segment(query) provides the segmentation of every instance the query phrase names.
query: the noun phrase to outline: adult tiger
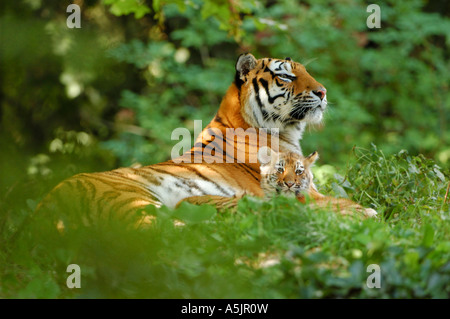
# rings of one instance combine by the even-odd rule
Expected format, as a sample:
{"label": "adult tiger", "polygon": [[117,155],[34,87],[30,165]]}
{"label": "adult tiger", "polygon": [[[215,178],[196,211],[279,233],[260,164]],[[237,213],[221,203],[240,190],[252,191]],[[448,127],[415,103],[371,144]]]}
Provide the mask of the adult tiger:
{"label": "adult tiger", "polygon": [[[257,59],[251,54],[247,53],[240,56],[237,61],[235,79],[223,99],[216,115],[196,140],[193,148],[180,157],[161,163],[138,168],[124,168],[98,173],[79,174],[63,181],[52,190],[39,205],[38,209],[65,210],[69,208],[82,214],[84,221],[107,214],[124,214],[149,205],[166,205],[173,208],[181,199],[193,196],[225,196],[229,197],[244,193],[261,196],[259,165],[256,159],[259,146],[271,146],[273,139],[269,131],[266,139],[261,133],[273,128],[278,129],[277,141],[280,150],[301,153],[299,142],[307,124],[320,122],[327,104],[325,87],[308,74],[304,66],[287,58],[283,60],[270,58]],[[229,129],[242,129],[237,134]]]}

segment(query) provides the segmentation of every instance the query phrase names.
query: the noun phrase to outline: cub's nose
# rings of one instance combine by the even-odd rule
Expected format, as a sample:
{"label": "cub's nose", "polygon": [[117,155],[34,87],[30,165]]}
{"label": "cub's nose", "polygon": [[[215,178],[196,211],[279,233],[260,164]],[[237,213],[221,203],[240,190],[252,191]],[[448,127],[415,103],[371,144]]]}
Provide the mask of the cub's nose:
{"label": "cub's nose", "polygon": [[324,88],[323,88],[316,90],[312,91],[313,94],[317,96],[322,100],[324,99],[322,98],[324,98],[326,94],[326,89]]}
{"label": "cub's nose", "polygon": [[285,185],[289,188],[293,186],[294,184],[294,182],[289,181],[285,181]]}

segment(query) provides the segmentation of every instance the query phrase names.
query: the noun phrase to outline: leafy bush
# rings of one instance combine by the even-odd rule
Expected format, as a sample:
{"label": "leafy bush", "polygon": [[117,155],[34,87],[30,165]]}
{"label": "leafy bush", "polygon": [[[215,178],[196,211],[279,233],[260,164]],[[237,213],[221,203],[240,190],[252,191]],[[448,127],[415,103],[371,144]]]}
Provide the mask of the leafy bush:
{"label": "leafy bush", "polygon": [[341,197],[349,197],[358,192],[357,201],[372,206],[383,213],[386,218],[400,217],[418,217],[415,213],[437,211],[445,209],[445,196],[448,185],[448,178],[444,174],[441,168],[433,161],[424,157],[423,155],[411,156],[406,150],[402,150],[396,154],[388,157],[372,143],[371,149],[353,148],[354,155],[357,160],[355,163],[351,163],[344,177],[339,174],[334,174],[335,182],[326,181],[322,191]]}

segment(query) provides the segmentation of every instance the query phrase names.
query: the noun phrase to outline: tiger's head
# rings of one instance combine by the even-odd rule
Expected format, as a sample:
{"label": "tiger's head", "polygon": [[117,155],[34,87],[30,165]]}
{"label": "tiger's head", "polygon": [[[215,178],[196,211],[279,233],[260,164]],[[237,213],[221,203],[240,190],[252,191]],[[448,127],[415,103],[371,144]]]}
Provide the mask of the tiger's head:
{"label": "tiger's head", "polygon": [[266,197],[270,197],[276,193],[288,196],[302,197],[313,185],[313,175],[310,169],[318,158],[318,153],[314,152],[306,157],[293,152],[283,153],[278,153],[267,147],[262,147],[258,153],[258,160],[261,164],[260,169],[261,177],[260,184]]}
{"label": "tiger's head", "polygon": [[245,121],[254,127],[265,128],[277,128],[281,130],[302,123],[306,124],[320,123],[327,105],[326,90],[324,86],[318,82],[308,73],[303,65],[293,61],[289,57],[283,60],[270,58],[256,59],[252,54],[248,53],[240,56],[237,61],[235,83],[240,91],[241,113]]}

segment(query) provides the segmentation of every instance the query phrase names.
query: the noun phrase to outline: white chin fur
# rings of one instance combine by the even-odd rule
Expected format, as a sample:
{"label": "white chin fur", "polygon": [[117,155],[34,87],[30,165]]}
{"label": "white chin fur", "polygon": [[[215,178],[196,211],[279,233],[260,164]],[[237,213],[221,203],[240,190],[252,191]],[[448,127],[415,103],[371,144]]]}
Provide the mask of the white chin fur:
{"label": "white chin fur", "polygon": [[318,124],[322,122],[323,116],[323,112],[322,108],[318,107],[314,110],[315,111],[310,112],[306,115],[304,120],[308,123],[314,124]]}

